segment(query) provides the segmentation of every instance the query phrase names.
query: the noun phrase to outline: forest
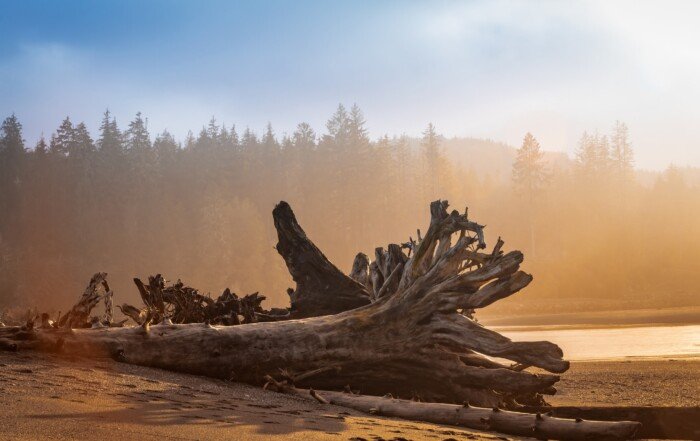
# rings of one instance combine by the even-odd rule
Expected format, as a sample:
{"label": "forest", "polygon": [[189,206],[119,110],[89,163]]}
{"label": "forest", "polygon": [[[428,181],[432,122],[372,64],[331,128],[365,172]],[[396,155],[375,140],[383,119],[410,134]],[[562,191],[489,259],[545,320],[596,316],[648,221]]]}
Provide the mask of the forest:
{"label": "forest", "polygon": [[524,134],[522,146],[513,147],[486,140],[446,138],[430,123],[419,138],[386,135],[372,140],[361,109],[339,105],[321,133],[303,122],[290,134],[277,134],[270,124],[260,133],[212,120],[197,133],[178,141],[166,130],[153,137],[141,112],[122,127],[108,110],[104,113],[98,133],[91,133],[84,123],[65,118],[51,135],[31,144],[23,138],[21,121],[14,114],[4,119],[0,132],[0,312],[34,306],[57,310],[71,303],[94,272],[107,271],[113,289],[125,301],[139,296],[131,279],[159,273],[217,296],[227,287],[241,295],[259,291],[274,306],[286,306],[291,278],[274,247],[276,236],[270,212],[281,199],[291,204],[309,236],[347,274],[358,251],[372,256],[374,248],[416,237],[415,226],[427,224],[426,206],[435,198],[468,203],[469,212],[486,224],[485,234],[492,244],[497,233],[527,256],[524,268],[536,277],[526,291],[489,309],[490,313],[562,312],[699,305],[700,217],[700,171],[672,166],[661,172],[640,171],[634,168],[633,137],[624,123],[614,121],[607,133],[583,133],[573,156],[543,150],[533,134]]}

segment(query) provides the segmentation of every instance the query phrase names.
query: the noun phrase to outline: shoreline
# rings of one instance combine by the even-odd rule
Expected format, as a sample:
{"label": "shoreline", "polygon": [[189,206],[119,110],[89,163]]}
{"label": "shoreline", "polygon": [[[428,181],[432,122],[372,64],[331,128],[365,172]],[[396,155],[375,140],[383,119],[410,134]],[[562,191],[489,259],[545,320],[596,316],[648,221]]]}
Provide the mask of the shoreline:
{"label": "shoreline", "polygon": [[700,325],[700,306],[685,306],[683,307],[612,310],[608,311],[593,311],[538,314],[531,314],[525,313],[518,315],[513,314],[476,316],[484,326],[496,329],[501,329],[529,327],[550,327],[546,330],[551,330],[559,327],[567,329],[626,327]]}

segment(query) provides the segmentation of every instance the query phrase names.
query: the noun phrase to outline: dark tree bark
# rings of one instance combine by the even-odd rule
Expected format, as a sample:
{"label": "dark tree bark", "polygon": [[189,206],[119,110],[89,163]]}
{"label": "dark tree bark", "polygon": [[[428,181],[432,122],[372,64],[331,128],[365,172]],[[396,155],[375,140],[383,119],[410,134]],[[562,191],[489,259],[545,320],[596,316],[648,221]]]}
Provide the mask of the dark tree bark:
{"label": "dark tree bark", "polygon": [[296,289],[290,293],[291,306],[290,310],[292,318],[303,318],[334,314],[364,306],[370,303],[369,293],[361,283],[344,274],[326,258],[324,254],[310,241],[299,224],[289,204],[283,201],[278,204],[273,211],[273,217],[278,236],[277,250],[284,259],[290,273],[296,284]]}

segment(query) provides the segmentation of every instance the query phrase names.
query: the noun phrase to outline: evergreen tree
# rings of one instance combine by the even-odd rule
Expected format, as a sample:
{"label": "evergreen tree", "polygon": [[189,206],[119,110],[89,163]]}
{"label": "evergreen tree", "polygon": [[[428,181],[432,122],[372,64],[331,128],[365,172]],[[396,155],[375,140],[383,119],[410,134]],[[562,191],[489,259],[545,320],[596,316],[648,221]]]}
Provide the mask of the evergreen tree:
{"label": "evergreen tree", "polygon": [[0,127],[0,131],[2,134],[0,137],[0,153],[5,154],[20,154],[24,153],[24,140],[22,137],[22,126],[14,113],[11,116],[6,118]]}
{"label": "evergreen tree", "polygon": [[337,146],[345,143],[348,138],[350,127],[350,121],[345,107],[340,103],[336,111],[326,123],[326,127],[328,132],[327,136],[331,138],[333,144]]}
{"label": "evergreen tree", "polygon": [[24,140],[22,137],[22,126],[14,113],[5,119],[0,127],[0,180],[3,184],[0,188],[0,197],[8,196],[19,183],[21,179],[21,169],[25,154]]}
{"label": "evergreen tree", "polygon": [[241,144],[244,151],[251,152],[249,151],[254,151],[258,144],[258,139],[254,132],[248,127],[246,127],[241,140]]}
{"label": "evergreen tree", "polygon": [[109,157],[115,157],[123,152],[122,135],[119,129],[115,118],[110,118],[111,114],[108,108],[104,113],[100,128],[100,136],[97,143],[100,150],[105,153]]}
{"label": "evergreen tree", "polygon": [[617,178],[622,181],[628,181],[633,178],[634,162],[634,155],[629,136],[628,128],[624,122],[616,121],[611,138],[611,146],[610,157],[614,173]]}
{"label": "evergreen tree", "polygon": [[79,156],[84,157],[95,151],[95,147],[94,142],[85,124],[82,122],[75,126],[73,134],[73,142],[71,145],[72,150],[69,150],[69,155],[74,156],[81,155]]}
{"label": "evergreen tree", "polygon": [[137,112],[134,120],[130,122],[126,133],[127,147],[130,151],[137,152],[145,152],[151,149],[151,145],[150,136],[147,129],[146,124],[142,116],[141,112]]}
{"label": "evergreen tree", "polygon": [[156,136],[153,147],[158,158],[174,155],[177,151],[179,147],[175,139],[172,134],[166,129],[160,134]]}
{"label": "evergreen tree", "polygon": [[266,159],[272,159],[271,156],[275,154],[279,149],[279,144],[275,136],[272,126],[270,122],[267,123],[265,131],[261,140],[261,145],[263,153],[266,157]]}
{"label": "evergreen tree", "polygon": [[513,180],[516,190],[525,195],[527,199],[531,204],[541,190],[547,179],[547,175],[545,170],[544,155],[539,143],[532,134],[528,132],[525,136],[522,145],[517,151],[515,161],[513,165]]}
{"label": "evergreen tree", "polygon": [[427,193],[428,198],[435,198],[440,197],[439,193],[441,185],[441,172],[440,167],[441,163],[440,140],[433,124],[429,123],[423,134],[421,145],[423,153],[423,157],[425,162],[426,186]]}
{"label": "evergreen tree", "polygon": [[356,152],[361,153],[362,151],[366,152],[370,142],[368,135],[368,131],[365,126],[366,122],[363,114],[357,104],[354,104],[351,109],[348,119],[348,136],[351,144],[356,147]]}
{"label": "evergreen tree", "polygon": [[607,137],[598,134],[592,135],[584,132],[578,146],[575,159],[577,171],[580,177],[589,182],[600,183],[606,178],[609,170],[610,162],[610,152]]}
{"label": "evergreen tree", "polygon": [[532,134],[528,132],[524,137],[522,145],[517,151],[515,160],[513,166],[513,172],[512,176],[516,191],[524,196],[524,201],[527,205],[525,210],[528,216],[528,221],[530,233],[530,252],[535,256],[535,238],[534,217],[536,200],[544,185],[547,178],[544,161],[544,156],[539,143]]}
{"label": "evergreen tree", "polygon": [[190,150],[191,150],[195,147],[196,141],[193,134],[191,130],[189,130],[186,136],[184,146],[185,144],[185,149]]}
{"label": "evergreen tree", "polygon": [[48,152],[48,146],[45,140],[43,133],[42,134],[34,149],[35,156],[36,155],[42,157],[46,155]]}
{"label": "evergreen tree", "polygon": [[234,123],[229,131],[229,135],[230,145],[234,150],[239,150],[240,148],[240,142],[238,134],[236,130],[236,127]]}
{"label": "evergreen tree", "polygon": [[61,156],[66,156],[75,150],[75,130],[71,122],[69,117],[66,117],[57,130],[53,138],[52,136],[51,151],[54,155]]}
{"label": "evergreen tree", "polygon": [[207,137],[211,140],[215,140],[219,139],[220,133],[220,128],[217,123],[216,118],[212,116],[207,126],[206,131]]}
{"label": "evergreen tree", "polygon": [[303,122],[303,123],[298,124],[296,129],[292,135],[291,141],[294,148],[300,151],[309,152],[314,149],[316,141],[316,134],[312,127],[307,123]]}
{"label": "evergreen tree", "polygon": [[8,293],[8,299],[15,294],[19,284],[17,271],[21,263],[17,258],[25,245],[21,242],[22,220],[21,209],[23,191],[25,187],[24,169],[25,165],[25,153],[24,140],[22,136],[22,126],[16,116],[13,114],[4,120],[0,126],[0,263],[0,298],[3,292]]}

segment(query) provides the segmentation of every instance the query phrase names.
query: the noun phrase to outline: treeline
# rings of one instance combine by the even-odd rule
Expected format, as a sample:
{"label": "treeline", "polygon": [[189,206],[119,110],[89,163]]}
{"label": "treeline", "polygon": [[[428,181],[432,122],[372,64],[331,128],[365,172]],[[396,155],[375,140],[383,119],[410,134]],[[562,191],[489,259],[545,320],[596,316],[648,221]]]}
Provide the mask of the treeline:
{"label": "treeline", "polygon": [[92,273],[106,270],[120,298],[127,300],[137,295],[130,278],[159,272],[217,295],[226,286],[240,293],[259,291],[279,306],[287,303],[285,288],[292,284],[283,262],[273,248],[276,238],[270,212],[278,200],[290,201],[307,233],[341,269],[348,270],[356,251],[372,255],[374,247],[405,240],[428,222],[427,202],[445,197],[455,204],[468,204],[473,217],[486,225],[491,243],[500,235],[509,247],[526,251],[526,268],[537,277],[528,293],[503,304],[505,309],[578,308],[595,303],[608,307],[696,303],[700,250],[700,189],[687,185],[675,168],[660,175],[655,186],[644,187],[635,182],[632,149],[625,125],[617,123],[611,136],[583,135],[573,167],[548,164],[534,136],[526,136],[513,164],[512,181],[497,181],[477,170],[454,166],[442,150],[443,139],[430,124],[419,142],[405,137],[370,139],[362,113],[356,105],[348,110],[340,105],[321,134],[302,122],[292,134],[277,135],[269,124],[261,135],[211,120],[196,136],[190,133],[181,143],[165,130],[153,139],[140,113],[124,128],[106,111],[99,130],[93,137],[84,124],[65,119],[48,140],[42,138],[30,149],[25,143],[20,122],[13,114],[2,122],[0,140],[0,308],[42,304],[49,308],[62,308],[78,294]]}

